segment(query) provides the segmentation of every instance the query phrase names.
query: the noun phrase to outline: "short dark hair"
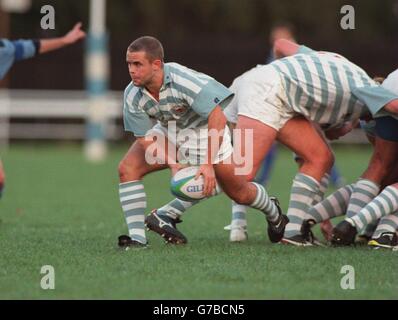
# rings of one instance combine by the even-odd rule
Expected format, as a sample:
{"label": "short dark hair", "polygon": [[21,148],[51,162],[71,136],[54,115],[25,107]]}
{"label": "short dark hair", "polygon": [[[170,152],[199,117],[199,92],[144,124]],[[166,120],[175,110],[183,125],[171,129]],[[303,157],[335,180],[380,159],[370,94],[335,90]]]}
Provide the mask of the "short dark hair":
{"label": "short dark hair", "polygon": [[130,52],[137,52],[141,51],[146,53],[148,60],[153,61],[158,59],[162,61],[163,63],[164,59],[164,50],[162,45],[159,40],[153,37],[148,36],[144,36],[137,39],[129,45],[128,50]]}
{"label": "short dark hair", "polygon": [[384,81],[386,79],[383,77],[379,76],[375,76],[373,79],[374,81],[381,85]]}
{"label": "short dark hair", "polygon": [[277,29],[286,29],[291,33],[294,38],[296,33],[296,29],[295,27],[292,23],[285,21],[278,21],[272,26],[271,31],[271,32]]}
{"label": "short dark hair", "polygon": [[272,46],[274,46],[275,41],[281,36],[279,35],[277,36],[276,32],[279,31],[281,31],[281,29],[285,30],[291,36],[287,36],[288,40],[291,40],[295,42],[295,38],[296,38],[295,34],[295,30],[293,25],[287,22],[280,22],[272,26],[269,36],[269,39]]}

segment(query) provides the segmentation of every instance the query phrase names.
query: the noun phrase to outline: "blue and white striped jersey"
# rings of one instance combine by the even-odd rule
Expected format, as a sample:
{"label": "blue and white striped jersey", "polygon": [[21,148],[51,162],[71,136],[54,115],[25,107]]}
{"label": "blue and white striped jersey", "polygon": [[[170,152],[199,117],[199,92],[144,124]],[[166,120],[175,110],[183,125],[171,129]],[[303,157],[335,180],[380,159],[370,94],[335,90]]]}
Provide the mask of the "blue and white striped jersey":
{"label": "blue and white striped jersey", "polygon": [[135,136],[140,137],[144,136],[153,126],[153,120],[157,120],[162,125],[167,127],[169,121],[176,121],[177,129],[197,128],[207,126],[209,113],[210,114],[218,104],[224,109],[232,99],[233,95],[227,88],[212,78],[206,75],[187,68],[176,63],[166,63],[164,66],[164,81],[159,94],[159,103],[145,88],[137,87],[132,83],[127,86],[124,96],[124,120],[125,130],[133,132]]}
{"label": "blue and white striped jersey", "polygon": [[10,41],[6,39],[0,39],[0,80],[5,77],[5,76],[8,71],[12,66],[14,62],[32,57],[36,54],[36,46],[32,40],[24,40]]}
{"label": "blue and white striped jersey", "polygon": [[355,120],[369,112],[375,115],[390,101],[398,98],[398,96],[380,86],[367,75],[365,71],[342,56],[335,53],[314,51],[301,45],[298,54],[275,61],[270,64],[280,73],[285,88],[288,101],[284,101],[286,105],[302,115],[326,128],[336,127],[347,121]]}

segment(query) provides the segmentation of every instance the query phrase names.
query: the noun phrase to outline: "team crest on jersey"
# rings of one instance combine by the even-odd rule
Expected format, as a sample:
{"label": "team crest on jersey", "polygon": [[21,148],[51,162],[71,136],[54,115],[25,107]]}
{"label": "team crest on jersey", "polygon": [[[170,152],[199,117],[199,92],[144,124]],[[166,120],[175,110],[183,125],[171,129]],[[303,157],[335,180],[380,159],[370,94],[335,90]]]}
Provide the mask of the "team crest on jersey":
{"label": "team crest on jersey", "polygon": [[186,113],[187,109],[188,108],[182,105],[176,105],[178,106],[174,106],[171,108],[171,112],[177,116],[181,116]]}

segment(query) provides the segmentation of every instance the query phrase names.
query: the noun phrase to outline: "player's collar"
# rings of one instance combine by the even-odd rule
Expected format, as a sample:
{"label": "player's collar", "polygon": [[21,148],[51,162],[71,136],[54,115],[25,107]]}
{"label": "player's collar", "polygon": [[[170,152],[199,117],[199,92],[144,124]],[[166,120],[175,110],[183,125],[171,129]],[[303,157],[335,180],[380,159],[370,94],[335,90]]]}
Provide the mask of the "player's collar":
{"label": "player's collar", "polygon": [[164,64],[164,70],[163,68],[164,74],[163,87],[164,87],[168,84],[172,82],[170,73],[170,69],[168,65],[166,64]]}

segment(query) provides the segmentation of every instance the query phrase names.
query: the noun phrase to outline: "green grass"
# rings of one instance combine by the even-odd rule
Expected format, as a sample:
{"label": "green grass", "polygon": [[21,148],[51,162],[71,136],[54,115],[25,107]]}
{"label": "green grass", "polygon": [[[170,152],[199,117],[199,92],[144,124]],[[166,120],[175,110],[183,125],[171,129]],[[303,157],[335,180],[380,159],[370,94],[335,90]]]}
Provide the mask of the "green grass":
{"label": "green grass", "polygon": [[[123,252],[116,249],[116,238],[127,231],[119,204],[117,166],[128,146],[114,147],[105,163],[95,166],[86,162],[77,146],[14,146],[2,156],[6,168],[7,184],[4,196],[0,203],[0,299],[7,299],[370,299],[398,299],[397,254],[389,251],[373,251],[366,248],[298,248],[270,244],[265,235],[265,223],[262,214],[252,211],[249,217],[249,242],[240,244],[230,244],[223,226],[229,223],[231,205],[225,195],[212,199],[193,208],[187,213],[180,228],[188,236],[189,244],[184,247],[165,245],[160,237],[153,233],[149,233],[150,249]],[[291,153],[281,150],[269,189],[270,193],[279,196],[286,210],[291,181],[296,170]],[[366,166],[370,153],[369,148],[337,148],[338,166],[349,181],[356,179]],[[172,199],[168,190],[169,172],[161,172],[148,176],[145,180],[149,209],[157,207]],[[356,289],[344,291],[340,287],[342,265],[353,265],[356,273]],[[55,290],[41,290],[40,285],[42,265],[52,265],[55,269]]]}

